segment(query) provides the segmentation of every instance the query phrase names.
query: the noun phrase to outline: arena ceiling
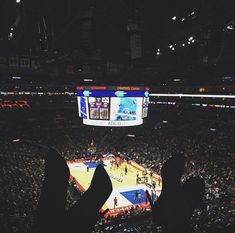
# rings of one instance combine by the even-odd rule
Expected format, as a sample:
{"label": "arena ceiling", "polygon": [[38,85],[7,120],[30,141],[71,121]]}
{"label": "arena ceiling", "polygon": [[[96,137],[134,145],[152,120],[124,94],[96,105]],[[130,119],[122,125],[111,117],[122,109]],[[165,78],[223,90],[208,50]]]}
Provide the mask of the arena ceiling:
{"label": "arena ceiling", "polygon": [[[234,66],[235,54],[235,19],[232,1],[217,1],[211,0],[185,1],[160,1],[150,0],[146,1],[136,0],[65,0],[61,1],[49,0],[0,0],[0,55],[13,54],[32,54],[40,57],[43,71],[47,72],[48,66],[60,66],[64,64],[73,65],[80,76],[84,77],[90,72],[101,79],[105,76],[111,77],[112,81],[116,80],[120,81],[127,80],[153,83],[159,80],[163,82],[168,79],[182,78],[188,80],[201,80],[210,82],[219,77],[233,76],[235,72]],[[136,33],[141,36],[141,55],[136,59],[132,57],[130,50],[130,36]],[[107,63],[119,64],[125,67],[117,74],[106,74],[105,69]],[[92,68],[86,73],[83,64],[87,64]]]}

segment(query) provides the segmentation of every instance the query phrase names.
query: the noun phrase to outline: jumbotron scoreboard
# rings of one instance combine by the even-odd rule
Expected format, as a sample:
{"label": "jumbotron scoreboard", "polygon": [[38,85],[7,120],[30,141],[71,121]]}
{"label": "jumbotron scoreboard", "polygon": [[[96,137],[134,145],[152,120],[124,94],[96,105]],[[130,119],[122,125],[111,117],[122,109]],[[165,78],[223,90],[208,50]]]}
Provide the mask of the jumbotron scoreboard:
{"label": "jumbotron scoreboard", "polygon": [[149,88],[145,87],[131,86],[76,86],[76,92],[78,104],[78,108],[79,116],[83,119],[83,123],[87,125],[98,126],[121,127],[130,126],[134,126],[143,124],[143,118],[147,117],[148,113],[149,93]]}

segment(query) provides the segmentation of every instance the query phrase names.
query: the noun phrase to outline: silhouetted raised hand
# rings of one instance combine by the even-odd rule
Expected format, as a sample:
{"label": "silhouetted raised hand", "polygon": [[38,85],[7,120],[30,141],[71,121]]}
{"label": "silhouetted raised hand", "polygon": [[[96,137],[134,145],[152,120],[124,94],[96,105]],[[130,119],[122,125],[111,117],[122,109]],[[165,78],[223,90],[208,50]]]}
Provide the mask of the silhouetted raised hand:
{"label": "silhouetted raised hand", "polygon": [[45,160],[45,176],[40,197],[34,225],[33,228],[33,232],[38,233],[82,233],[91,232],[93,227],[98,219],[99,211],[112,192],[112,183],[107,173],[102,165],[98,165],[96,169],[90,186],[87,190],[72,208],[67,211],[65,210],[66,198],[69,177],[70,175],[69,169],[65,161],[56,150],[50,149],[47,154]]}
{"label": "silhouetted raised hand", "polygon": [[185,164],[184,158],[180,154],[172,157],[164,163],[161,172],[162,180],[163,184],[161,193],[158,199],[154,204],[152,210],[154,220],[158,225],[162,225],[167,233],[179,232],[186,233],[190,233],[194,230],[190,227],[189,220],[192,214],[195,209],[200,203],[205,192],[205,184],[203,179],[199,177],[195,177],[189,178],[186,182],[182,183],[181,181],[181,177],[183,173]]}

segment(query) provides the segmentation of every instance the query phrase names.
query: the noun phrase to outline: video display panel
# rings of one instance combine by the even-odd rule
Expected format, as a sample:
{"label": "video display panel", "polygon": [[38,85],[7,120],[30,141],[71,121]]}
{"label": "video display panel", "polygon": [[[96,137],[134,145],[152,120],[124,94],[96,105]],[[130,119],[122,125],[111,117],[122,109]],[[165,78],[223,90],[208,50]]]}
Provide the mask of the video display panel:
{"label": "video display panel", "polygon": [[143,118],[147,117],[148,113],[148,108],[149,98],[144,97],[143,100],[142,116],[142,118]]}
{"label": "video display panel", "polygon": [[110,119],[114,121],[132,121],[141,118],[141,115],[138,113],[141,113],[141,99],[143,98],[134,98],[128,97],[124,98],[114,97],[112,98],[111,99],[111,106]]}
{"label": "video display panel", "polygon": [[88,115],[88,108],[87,99],[88,98],[84,97],[80,96],[82,97],[78,97],[78,104],[79,116],[84,119],[88,119],[89,118]]}
{"label": "video display panel", "polygon": [[89,111],[90,119],[91,119],[98,120],[96,119],[103,120],[108,120],[109,118],[110,106],[110,102],[109,97],[88,97],[89,107]]}
{"label": "video display panel", "polygon": [[83,119],[83,123],[87,125],[100,126],[109,126],[113,127],[132,126],[139,125],[143,123],[143,118],[148,116],[148,110],[149,94],[147,88],[131,87],[111,87],[113,88],[101,87],[96,86],[94,87],[77,87],[77,96],[78,100],[79,116]]}

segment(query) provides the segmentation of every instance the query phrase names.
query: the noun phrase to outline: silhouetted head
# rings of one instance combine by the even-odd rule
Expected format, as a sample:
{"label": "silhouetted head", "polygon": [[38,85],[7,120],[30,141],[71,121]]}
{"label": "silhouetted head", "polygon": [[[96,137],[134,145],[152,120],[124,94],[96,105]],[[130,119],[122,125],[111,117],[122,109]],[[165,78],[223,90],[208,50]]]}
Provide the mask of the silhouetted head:
{"label": "silhouetted head", "polygon": [[164,163],[161,172],[163,184],[161,193],[159,197],[153,206],[153,217],[156,223],[165,227],[167,233],[181,232],[185,233],[189,233],[193,232],[193,231],[189,224],[189,220],[194,210],[200,203],[205,192],[205,184],[203,179],[199,177],[193,177],[189,179],[183,184],[181,182],[181,177],[183,173],[185,163],[184,159],[182,155],[177,155],[172,157]]}
{"label": "silhouetted head", "polygon": [[184,170],[185,162],[184,157],[180,154],[178,154],[173,156],[165,162],[161,170],[161,175],[164,182],[171,182],[171,181],[175,182],[177,179],[179,182]]}

